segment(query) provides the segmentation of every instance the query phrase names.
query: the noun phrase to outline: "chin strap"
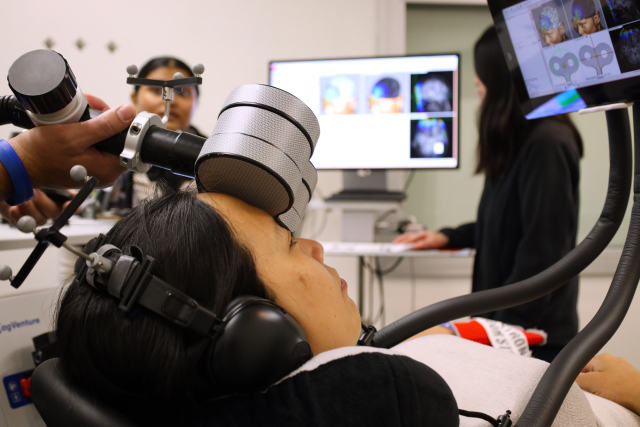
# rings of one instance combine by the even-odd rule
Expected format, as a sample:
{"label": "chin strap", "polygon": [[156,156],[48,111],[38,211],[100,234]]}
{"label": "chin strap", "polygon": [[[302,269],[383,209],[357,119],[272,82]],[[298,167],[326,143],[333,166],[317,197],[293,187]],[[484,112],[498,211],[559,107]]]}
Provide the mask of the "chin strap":
{"label": "chin strap", "polygon": [[374,336],[377,331],[377,330],[374,326],[370,326],[366,327],[363,323],[361,326],[363,331],[356,345],[359,346],[370,346]]}

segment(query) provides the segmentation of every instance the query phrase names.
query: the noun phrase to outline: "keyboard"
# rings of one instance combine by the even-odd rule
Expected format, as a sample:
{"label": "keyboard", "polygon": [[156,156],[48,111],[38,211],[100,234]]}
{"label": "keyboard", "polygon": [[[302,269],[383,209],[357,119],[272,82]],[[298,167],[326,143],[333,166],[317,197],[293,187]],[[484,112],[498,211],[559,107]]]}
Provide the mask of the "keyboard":
{"label": "keyboard", "polygon": [[413,244],[398,244],[386,243],[364,242],[320,242],[323,246],[326,253],[369,253],[373,254],[378,253],[399,253],[413,249]]}
{"label": "keyboard", "polygon": [[328,202],[349,201],[386,201],[401,202],[406,198],[406,194],[402,192],[376,191],[371,190],[344,190],[333,195],[324,201]]}

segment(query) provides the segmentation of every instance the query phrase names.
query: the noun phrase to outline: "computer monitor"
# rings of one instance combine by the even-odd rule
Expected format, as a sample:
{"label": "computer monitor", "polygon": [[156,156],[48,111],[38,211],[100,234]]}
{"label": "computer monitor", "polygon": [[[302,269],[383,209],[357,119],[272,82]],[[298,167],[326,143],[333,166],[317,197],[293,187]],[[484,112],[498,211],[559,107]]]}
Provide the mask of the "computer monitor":
{"label": "computer monitor", "polygon": [[311,160],[317,169],[390,169],[457,168],[459,162],[458,131],[459,54],[293,61],[274,61],[270,63],[270,84],[293,94],[306,103],[318,117],[321,130],[320,139]]}
{"label": "computer monitor", "polygon": [[574,111],[584,108],[619,102],[632,102],[640,100],[640,4],[635,0],[487,0],[524,113],[529,119]]}

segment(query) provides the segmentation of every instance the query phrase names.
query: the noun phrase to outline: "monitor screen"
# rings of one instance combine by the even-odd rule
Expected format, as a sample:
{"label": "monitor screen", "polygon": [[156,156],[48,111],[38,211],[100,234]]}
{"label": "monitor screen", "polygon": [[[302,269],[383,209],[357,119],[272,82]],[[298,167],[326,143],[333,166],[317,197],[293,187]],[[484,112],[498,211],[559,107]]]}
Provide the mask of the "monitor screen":
{"label": "monitor screen", "polygon": [[640,80],[640,25],[640,5],[634,0],[488,0],[507,61],[510,68],[523,109],[528,118],[534,118],[573,111],[588,107],[617,102],[631,102],[638,99],[639,92],[637,88]]}
{"label": "monitor screen", "polygon": [[317,169],[402,169],[425,168],[458,168],[458,78],[459,56],[455,54],[443,55],[299,61],[275,61],[270,63],[270,84],[296,96],[306,103],[318,117],[321,132],[319,141],[311,160]]}

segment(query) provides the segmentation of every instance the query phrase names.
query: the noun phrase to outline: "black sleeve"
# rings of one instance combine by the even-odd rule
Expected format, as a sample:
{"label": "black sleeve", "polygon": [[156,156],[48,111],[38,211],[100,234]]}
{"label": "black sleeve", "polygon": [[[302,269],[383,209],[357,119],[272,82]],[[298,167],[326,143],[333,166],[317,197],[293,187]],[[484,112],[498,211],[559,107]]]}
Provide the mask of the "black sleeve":
{"label": "black sleeve", "polygon": [[[578,218],[578,210],[577,189],[579,177],[579,153],[567,140],[561,140],[563,134],[547,134],[535,139],[529,147],[528,155],[518,182],[523,229],[523,236],[516,250],[513,270],[504,284],[511,284],[531,277],[557,262],[573,248]],[[509,324],[539,324],[542,317],[546,315],[544,308],[549,304],[551,293],[532,302],[506,310],[499,311],[495,319]]]}
{"label": "black sleeve", "polygon": [[456,228],[446,228],[439,230],[449,238],[449,242],[445,248],[449,249],[476,248],[475,236],[476,224],[475,222],[472,223],[464,224]]}
{"label": "black sleeve", "polygon": [[448,385],[435,371],[423,364],[407,357],[375,353],[362,353],[329,362],[311,371],[300,373],[274,386],[264,393],[236,397],[218,401],[208,408],[209,415],[203,426],[245,426],[249,425],[272,426],[316,426],[347,427],[365,425],[392,427],[434,426],[445,427],[459,427],[459,418],[457,404]]}

